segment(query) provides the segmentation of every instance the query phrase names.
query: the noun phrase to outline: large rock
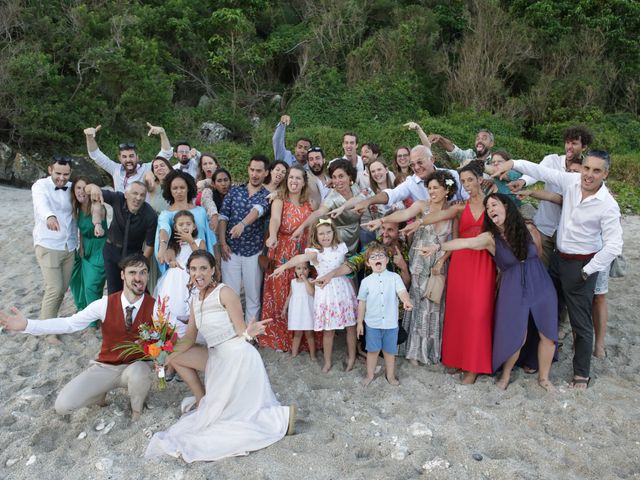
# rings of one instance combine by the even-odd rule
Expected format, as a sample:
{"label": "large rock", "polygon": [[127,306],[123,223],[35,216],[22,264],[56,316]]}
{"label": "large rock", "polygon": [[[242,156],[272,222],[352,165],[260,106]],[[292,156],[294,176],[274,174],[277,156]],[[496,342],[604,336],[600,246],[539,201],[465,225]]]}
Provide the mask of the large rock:
{"label": "large rock", "polygon": [[218,143],[227,139],[230,137],[232,132],[224,126],[216,122],[204,122],[200,128],[200,134],[202,142],[209,144],[213,144]]}
{"label": "large rock", "polygon": [[[48,159],[43,158],[40,154],[26,155],[20,152],[16,151],[7,144],[0,143],[0,182],[19,187],[29,187],[37,180],[47,176],[47,169]],[[113,183],[108,175],[96,166],[96,165],[91,159],[83,157],[72,157],[72,177],[81,175],[89,178],[90,181],[99,185],[107,185]]]}

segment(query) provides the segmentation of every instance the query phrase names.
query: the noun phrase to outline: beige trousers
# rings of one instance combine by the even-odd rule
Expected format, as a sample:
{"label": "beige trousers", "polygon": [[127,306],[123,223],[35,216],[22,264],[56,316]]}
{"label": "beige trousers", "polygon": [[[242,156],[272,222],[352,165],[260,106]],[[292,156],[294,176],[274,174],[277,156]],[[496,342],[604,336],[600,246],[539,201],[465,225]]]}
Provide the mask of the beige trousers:
{"label": "beige trousers", "polygon": [[41,305],[40,319],[54,318],[58,316],[58,312],[69,284],[74,263],[74,251],[61,251],[48,249],[39,245],[35,245],[35,252],[36,258],[42,272],[44,283],[44,294]]}
{"label": "beige trousers", "polygon": [[138,361],[130,364],[113,365],[95,362],[86,370],[69,382],[60,392],[55,403],[55,409],[58,414],[63,415],[68,414],[82,407],[102,402],[109,391],[120,387],[127,388],[130,399],[131,407],[134,412],[142,413],[144,402],[151,386],[151,368],[147,362]]}

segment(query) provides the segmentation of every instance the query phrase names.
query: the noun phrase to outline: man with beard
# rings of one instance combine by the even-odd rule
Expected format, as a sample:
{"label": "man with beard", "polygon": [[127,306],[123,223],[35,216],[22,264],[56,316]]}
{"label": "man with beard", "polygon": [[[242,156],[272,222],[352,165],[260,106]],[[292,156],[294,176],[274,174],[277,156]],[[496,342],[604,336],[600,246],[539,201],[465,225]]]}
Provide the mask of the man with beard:
{"label": "man with beard", "polygon": [[[481,160],[487,165],[491,163],[491,150],[494,144],[494,136],[492,132],[487,129],[480,129],[476,135],[475,144],[475,148],[462,150],[456,145],[448,139],[438,134],[430,134],[428,137],[429,142],[440,146],[446,151],[448,156],[463,166],[472,161]],[[417,132],[420,134],[421,129]]]}
{"label": "man with beard", "polygon": [[[70,177],[71,173],[71,157],[54,156],[50,162],[48,169],[49,177],[38,180],[32,185],[32,192],[34,212],[34,220],[33,239],[36,258],[42,272],[44,283],[44,291],[39,318],[44,319],[56,317],[70,281],[74,260],[74,254],[78,244],[77,227],[76,222],[72,214],[72,197]],[[48,340],[52,343],[57,343],[56,336],[51,336]]]}
{"label": "man with beard", "polygon": [[265,218],[269,210],[268,196],[269,192],[263,184],[268,172],[269,161],[262,155],[254,155],[249,162],[248,171],[249,183],[232,187],[225,197],[219,214],[218,239],[220,245],[222,261],[221,268],[223,282],[233,289],[239,297],[243,289],[245,296],[245,318],[246,324],[258,317],[261,303],[260,292],[263,277],[258,260],[265,242]]}
{"label": "man with beard", "polygon": [[110,391],[119,387],[127,388],[132,410],[132,420],[137,420],[141,414],[146,397],[151,386],[151,370],[148,362],[139,361],[141,354],[122,357],[115,347],[125,342],[132,342],[137,339],[139,325],[151,323],[154,299],[145,293],[148,277],[148,261],[142,254],[134,254],[123,259],[121,265],[121,277],[124,282],[123,290],[94,301],[83,310],[69,317],[53,318],[42,321],[29,320],[16,308],[12,308],[13,316],[0,311],[0,325],[8,330],[35,335],[45,335],[73,333],[84,329],[97,320],[101,321],[102,345],[97,358],[89,368],[69,382],[60,392],[55,402],[55,410],[60,415],[69,414],[83,407],[95,404],[104,404],[106,395]]}
{"label": "man with beard", "polygon": [[195,148],[191,148],[190,144],[184,140],[177,143],[177,144],[174,156],[179,162],[174,167],[174,169],[182,171],[189,174],[195,179],[198,174],[198,162],[201,154]]}
{"label": "man with beard", "polygon": [[331,183],[325,172],[324,160],[325,160],[322,148],[318,146],[313,146],[308,151],[308,163],[307,161],[309,180],[308,184],[310,196],[314,201],[316,205],[320,205],[329,192]]}
{"label": "man with beard", "polygon": [[[570,164],[574,162],[580,163],[583,154],[593,142],[593,135],[583,126],[568,127],[563,133],[565,155],[550,154],[544,157],[539,165],[561,172],[568,172]],[[556,239],[556,232],[560,221],[562,206],[548,201],[540,201],[538,210],[532,221],[541,234],[542,250],[541,259],[548,269],[552,253],[555,247]],[[539,179],[526,176],[510,183],[509,188],[515,192],[529,185],[535,184]],[[561,193],[561,187],[553,183],[546,183],[544,190],[550,192]]]}
{"label": "man with beard", "polygon": [[274,133],[272,138],[272,142],[274,153],[274,160],[280,160],[284,161],[290,166],[296,164],[308,171],[307,158],[307,153],[313,143],[308,138],[302,137],[298,138],[295,144],[295,152],[293,155],[285,146],[285,140],[286,128],[291,122],[290,116],[286,115],[282,115]]}
{"label": "man with beard", "polygon": [[[97,132],[101,129],[101,125],[94,127],[85,128],[84,131],[88,153],[90,157],[99,166],[110,174],[113,179],[115,192],[124,192],[129,183],[137,181],[143,181],[145,173],[151,170],[152,162],[141,164],[140,165],[135,143],[123,143],[118,145],[120,163],[114,162],[99,149],[96,139]],[[159,135],[161,142],[161,150],[158,155],[163,157],[169,160],[173,154],[172,149],[164,128],[158,126],[154,126],[147,122],[149,129],[148,135]]]}
{"label": "man with beard", "polygon": [[113,217],[107,233],[107,239],[103,251],[104,265],[107,284],[107,289],[109,294],[122,290],[122,279],[120,273],[120,263],[121,259],[132,253],[142,253],[147,259],[152,257],[157,225],[157,214],[149,204],[145,202],[147,190],[146,185],[138,180],[128,184],[124,193],[101,190],[98,186],[91,184],[85,187],[86,194],[91,195],[92,202],[108,203],[113,208]]}

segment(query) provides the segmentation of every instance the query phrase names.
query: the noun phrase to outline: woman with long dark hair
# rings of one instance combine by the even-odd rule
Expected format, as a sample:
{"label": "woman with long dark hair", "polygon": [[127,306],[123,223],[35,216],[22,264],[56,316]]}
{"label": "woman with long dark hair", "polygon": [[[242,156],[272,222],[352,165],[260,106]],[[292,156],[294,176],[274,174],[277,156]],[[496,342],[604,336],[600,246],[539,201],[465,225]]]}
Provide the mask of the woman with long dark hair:
{"label": "woman with long dark hair", "polygon": [[439,251],[455,251],[463,249],[485,250],[492,254],[501,273],[496,305],[492,357],[492,367],[495,372],[502,366],[502,372],[496,383],[500,389],[506,389],[509,383],[511,371],[516,363],[538,370],[538,384],[547,391],[553,391],[554,387],[549,378],[549,373],[554,354],[558,331],[557,318],[557,296],[550,277],[538,256],[540,248],[537,232],[529,228],[515,205],[508,196],[500,193],[494,193],[487,196],[484,201],[486,213],[484,219],[485,232],[475,237],[457,239],[440,244],[420,248],[422,255],[430,255]]}

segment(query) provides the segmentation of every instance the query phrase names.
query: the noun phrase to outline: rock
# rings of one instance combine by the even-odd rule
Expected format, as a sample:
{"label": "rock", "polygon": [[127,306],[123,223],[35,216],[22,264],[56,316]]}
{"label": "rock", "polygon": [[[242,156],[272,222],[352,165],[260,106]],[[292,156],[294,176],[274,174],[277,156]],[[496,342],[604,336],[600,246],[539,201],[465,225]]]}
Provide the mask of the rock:
{"label": "rock", "polygon": [[87,437],[87,433],[83,431],[77,436],[78,437],[76,438],[81,440]]}
{"label": "rock", "polygon": [[430,471],[436,469],[446,469],[450,468],[450,463],[446,460],[439,457],[435,457],[435,458],[429,461],[422,465],[422,468],[427,471]]}
{"label": "rock", "polygon": [[185,476],[185,472],[182,470],[178,470],[176,471],[174,471],[169,477],[168,476],[169,480],[183,480]]}
{"label": "rock", "polygon": [[112,460],[108,458],[101,458],[95,465],[96,469],[100,471],[105,471],[110,469],[113,465],[113,460]]}
{"label": "rock", "polygon": [[259,125],[261,120],[259,116],[257,114],[253,114],[250,119],[250,122],[252,126],[254,129],[258,128]]}
{"label": "rock", "polygon": [[483,460],[483,456],[482,455],[478,453],[474,453],[473,455],[472,453],[472,458],[477,461],[481,461]]}
{"label": "rock", "polygon": [[31,455],[25,464],[27,466],[29,466],[35,463],[36,459],[36,457],[35,455]]}
{"label": "rock", "polygon": [[100,431],[104,430],[104,429],[106,425],[104,421],[105,420],[100,419],[95,428],[96,431]]}
{"label": "rock", "polygon": [[19,461],[19,458],[11,458],[6,461],[5,465],[7,468],[11,467]]}
{"label": "rock", "polygon": [[396,451],[392,452],[391,457],[396,460],[401,461],[405,459],[408,452],[408,448],[406,446],[398,445],[397,445],[395,450]]}
{"label": "rock", "polygon": [[209,144],[213,144],[218,143],[229,138],[232,132],[224,126],[216,122],[210,121],[212,122],[204,122],[200,127],[200,136],[203,143]]}
{"label": "rock", "polygon": [[410,434],[415,437],[421,437],[425,436],[432,437],[433,433],[427,426],[418,422],[416,422],[411,425],[407,429]]}
{"label": "rock", "polygon": [[102,432],[103,436],[104,435],[108,434],[115,425],[115,421],[111,421],[104,429]]}

